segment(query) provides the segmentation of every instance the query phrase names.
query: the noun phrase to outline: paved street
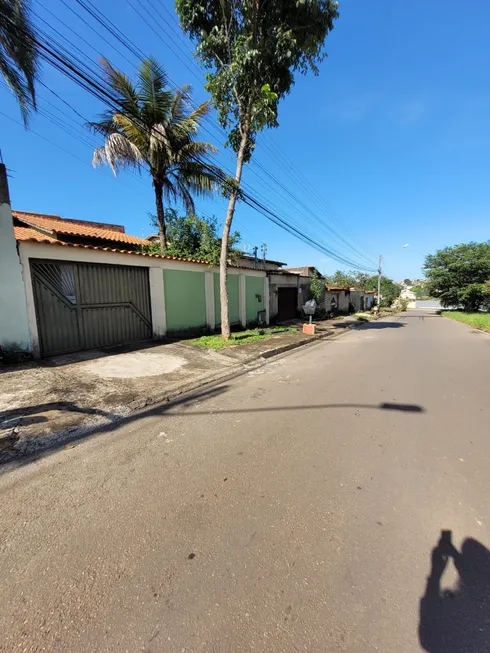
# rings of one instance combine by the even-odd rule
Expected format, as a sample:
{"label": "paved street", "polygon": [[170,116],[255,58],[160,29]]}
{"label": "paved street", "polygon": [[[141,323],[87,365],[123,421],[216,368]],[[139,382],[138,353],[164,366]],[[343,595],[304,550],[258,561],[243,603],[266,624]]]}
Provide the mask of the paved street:
{"label": "paved street", "polygon": [[[431,314],[412,313],[387,319],[290,355],[166,410],[132,419],[115,431],[100,434],[0,476],[0,651],[220,653],[278,652],[350,653],[481,652],[490,650],[489,612],[478,607],[490,601],[486,550],[467,542],[457,565],[465,586],[440,600],[428,593],[422,605],[421,644],[419,638],[420,603],[431,568],[431,552],[443,530],[452,530],[452,542],[459,550],[467,537],[490,547],[490,338],[466,326]],[[454,586],[459,575],[449,560],[442,586]],[[435,556],[433,566],[444,565],[444,558]]]}

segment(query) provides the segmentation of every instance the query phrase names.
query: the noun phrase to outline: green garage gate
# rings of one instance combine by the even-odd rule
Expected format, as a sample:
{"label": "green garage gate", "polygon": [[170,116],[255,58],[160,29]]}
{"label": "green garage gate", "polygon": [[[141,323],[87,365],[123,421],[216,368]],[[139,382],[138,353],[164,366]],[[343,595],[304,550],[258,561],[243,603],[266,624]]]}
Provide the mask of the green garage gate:
{"label": "green garage gate", "polygon": [[59,261],[30,260],[35,304],[41,352],[45,356],[145,340],[152,337],[151,311],[148,268],[140,267],[90,264]]}

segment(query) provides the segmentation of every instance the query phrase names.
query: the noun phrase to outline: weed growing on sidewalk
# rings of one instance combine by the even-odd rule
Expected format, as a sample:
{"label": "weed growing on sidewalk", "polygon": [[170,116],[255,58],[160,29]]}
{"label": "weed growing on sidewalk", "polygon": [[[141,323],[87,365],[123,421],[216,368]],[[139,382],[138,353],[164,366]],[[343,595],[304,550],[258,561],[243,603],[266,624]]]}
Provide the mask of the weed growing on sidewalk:
{"label": "weed growing on sidewalk", "polygon": [[190,344],[202,347],[205,347],[217,350],[230,346],[243,345],[249,343],[258,342],[275,335],[288,332],[295,332],[298,330],[293,327],[278,327],[269,329],[258,329],[245,331],[231,334],[231,340],[224,340],[219,334],[201,337],[190,341]]}

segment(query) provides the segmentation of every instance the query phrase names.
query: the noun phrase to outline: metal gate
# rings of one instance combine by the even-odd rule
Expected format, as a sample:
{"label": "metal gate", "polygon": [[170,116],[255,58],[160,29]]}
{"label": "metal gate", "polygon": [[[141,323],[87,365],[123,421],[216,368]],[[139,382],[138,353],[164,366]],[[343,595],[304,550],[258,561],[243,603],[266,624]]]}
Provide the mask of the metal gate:
{"label": "metal gate", "polygon": [[31,269],[41,352],[45,356],[144,340],[152,337],[148,268],[31,260]]}
{"label": "metal gate", "polygon": [[298,292],[296,287],[278,287],[278,311],[277,320],[278,322],[293,319],[297,317],[297,302]]}

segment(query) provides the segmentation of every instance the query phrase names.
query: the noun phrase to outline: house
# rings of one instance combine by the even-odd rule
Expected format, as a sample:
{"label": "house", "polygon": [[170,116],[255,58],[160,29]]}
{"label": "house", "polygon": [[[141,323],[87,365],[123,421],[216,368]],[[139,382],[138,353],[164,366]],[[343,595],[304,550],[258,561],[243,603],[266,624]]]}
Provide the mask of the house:
{"label": "house", "polygon": [[284,268],[278,269],[274,272],[268,270],[269,282],[269,286],[270,308],[269,309],[270,319],[279,322],[286,321],[298,317],[301,313],[302,306],[310,297],[310,288],[311,280],[316,270],[319,277],[323,278],[314,266],[303,266],[299,267]]}
{"label": "house", "polygon": [[403,287],[400,294],[400,298],[401,300],[414,301],[416,298],[416,294],[411,289],[407,287]]}
{"label": "house", "polygon": [[346,314],[349,312],[350,302],[350,288],[339,286],[325,286],[325,310],[329,315]]}
{"label": "house", "polygon": [[376,291],[367,291],[362,289],[356,288],[350,288],[350,301],[355,312],[360,312],[369,310],[373,307],[375,303]]}
{"label": "house", "polygon": [[[5,176],[2,186],[2,172],[0,168],[0,347],[17,347],[31,352],[38,357],[141,341],[175,334],[196,333],[213,330],[220,324],[219,270],[204,261],[149,254],[143,250],[148,241],[125,233],[124,226],[62,218],[58,216],[11,210]],[[269,321],[269,280],[265,271],[237,266],[229,268],[228,286],[230,323],[242,326]]]}
{"label": "house", "polygon": [[[246,254],[242,252],[240,255],[233,258],[233,265],[245,268],[271,271],[275,271],[281,268],[287,264],[282,262],[265,259]],[[159,243],[159,234],[152,234],[147,237],[147,241],[154,243]]]}
{"label": "house", "polygon": [[364,291],[365,305],[365,310],[371,310],[377,302],[376,301],[377,295],[377,291]]}

